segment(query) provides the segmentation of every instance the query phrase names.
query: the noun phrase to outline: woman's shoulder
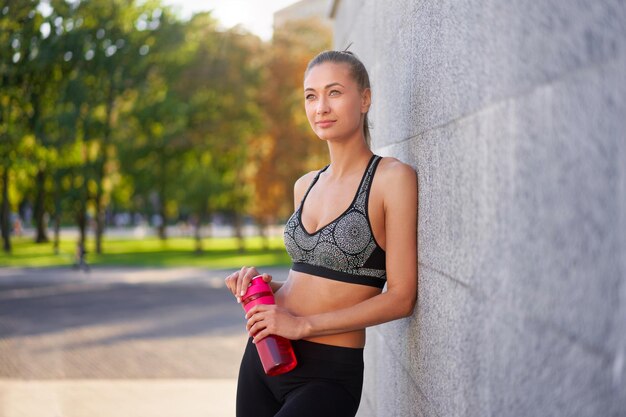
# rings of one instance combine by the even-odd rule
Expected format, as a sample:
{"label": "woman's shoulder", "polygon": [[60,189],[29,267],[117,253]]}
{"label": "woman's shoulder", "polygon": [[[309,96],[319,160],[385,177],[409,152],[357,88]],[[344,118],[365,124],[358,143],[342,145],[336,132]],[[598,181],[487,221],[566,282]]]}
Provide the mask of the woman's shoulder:
{"label": "woman's shoulder", "polygon": [[378,177],[378,181],[375,180],[373,185],[375,188],[377,182],[385,201],[392,201],[406,198],[413,199],[413,190],[417,191],[417,175],[415,169],[411,166],[393,157],[383,157],[380,162],[376,172],[376,177]]}
{"label": "woman's shoulder", "polygon": [[409,181],[415,181],[416,177],[416,172],[413,167],[393,157],[382,157],[377,170],[377,175],[389,179]]}
{"label": "woman's shoulder", "polygon": [[300,201],[303,197],[306,190],[309,186],[319,171],[310,171],[299,178],[295,181],[294,186],[294,196],[296,201]]}
{"label": "woman's shoulder", "polygon": [[303,188],[307,188],[313,180],[319,171],[315,170],[317,171],[311,171],[303,175],[295,181],[294,188],[297,189]]}

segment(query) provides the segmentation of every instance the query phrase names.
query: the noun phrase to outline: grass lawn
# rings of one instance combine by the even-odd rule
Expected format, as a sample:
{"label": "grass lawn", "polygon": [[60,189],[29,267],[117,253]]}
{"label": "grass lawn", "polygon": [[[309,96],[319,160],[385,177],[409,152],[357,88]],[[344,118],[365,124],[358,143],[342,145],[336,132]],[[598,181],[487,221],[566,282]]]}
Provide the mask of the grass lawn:
{"label": "grass lawn", "polygon": [[[195,242],[193,238],[172,238],[162,241],[155,237],[140,239],[109,239],[105,237],[103,241],[103,255],[97,255],[94,250],[95,244],[92,238],[87,240],[87,262],[91,265],[114,266],[186,267],[227,268],[237,268],[245,265],[254,266],[287,266],[291,263],[283,245],[282,237],[270,238],[269,249],[262,249],[262,241],[260,237],[246,238],[245,243],[245,252],[238,252],[237,240],[233,238],[215,238],[203,240],[203,253],[195,254]],[[33,267],[68,266],[74,263],[76,239],[61,239],[60,254],[54,255],[52,243],[36,244],[29,238],[12,238],[13,251],[10,255],[0,252],[0,266]]]}

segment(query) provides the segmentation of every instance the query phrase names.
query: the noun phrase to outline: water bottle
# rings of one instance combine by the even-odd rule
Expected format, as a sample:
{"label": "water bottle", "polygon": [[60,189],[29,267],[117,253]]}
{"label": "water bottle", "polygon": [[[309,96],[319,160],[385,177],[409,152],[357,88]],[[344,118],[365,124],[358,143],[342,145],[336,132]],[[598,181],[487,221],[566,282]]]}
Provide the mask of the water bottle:
{"label": "water bottle", "polygon": [[[289,340],[280,336],[270,335],[255,343],[256,347],[265,372],[268,375],[273,376],[285,373],[293,369],[297,363],[293,349]],[[261,274],[252,279],[251,283],[242,299],[243,308],[247,312],[256,305],[263,304],[275,304],[274,296],[272,291],[270,285],[263,280]]]}

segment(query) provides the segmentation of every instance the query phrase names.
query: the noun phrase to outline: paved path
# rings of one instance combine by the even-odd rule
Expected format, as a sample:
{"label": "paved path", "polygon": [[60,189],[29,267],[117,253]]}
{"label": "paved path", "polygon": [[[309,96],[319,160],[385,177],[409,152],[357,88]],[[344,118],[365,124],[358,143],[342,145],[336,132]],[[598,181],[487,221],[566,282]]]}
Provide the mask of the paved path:
{"label": "paved path", "polygon": [[[223,279],[230,271],[189,268],[166,269],[96,268],[87,273],[62,268],[40,269],[1,268],[0,273],[0,417],[71,417],[75,416],[106,417],[206,416],[227,417],[234,415],[235,383],[239,361],[246,340],[241,308],[223,285]],[[287,269],[266,270],[280,280],[286,277]]]}

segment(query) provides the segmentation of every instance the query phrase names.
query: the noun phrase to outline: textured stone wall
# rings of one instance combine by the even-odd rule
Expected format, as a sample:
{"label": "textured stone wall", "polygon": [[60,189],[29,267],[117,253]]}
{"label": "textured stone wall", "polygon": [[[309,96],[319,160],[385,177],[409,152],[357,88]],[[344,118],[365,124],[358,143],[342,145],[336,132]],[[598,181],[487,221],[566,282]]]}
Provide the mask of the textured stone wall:
{"label": "textured stone wall", "polygon": [[372,133],[375,152],[396,157],[417,169],[419,180],[419,301],[413,317],[369,329],[366,350],[366,379],[359,417],[427,416],[432,417],[626,416],[626,4],[623,0],[588,1],[433,0],[342,0],[333,2],[336,49],[354,42],[350,49],[362,58],[370,72],[373,88]]}

